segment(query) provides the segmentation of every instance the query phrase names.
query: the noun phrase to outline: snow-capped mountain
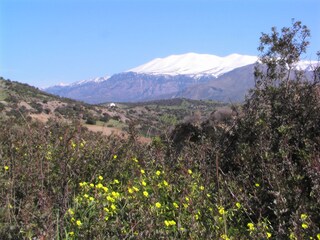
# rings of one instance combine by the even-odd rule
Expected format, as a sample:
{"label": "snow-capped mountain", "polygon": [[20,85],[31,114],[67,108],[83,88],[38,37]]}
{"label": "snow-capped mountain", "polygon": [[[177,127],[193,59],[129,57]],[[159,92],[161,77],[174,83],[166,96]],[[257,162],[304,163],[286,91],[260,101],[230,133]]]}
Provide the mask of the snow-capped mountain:
{"label": "snow-capped mountain", "polygon": [[99,77],[85,80],[81,80],[73,83],[68,84],[64,83],[60,83],[56,85],[54,86],[56,87],[60,87],[58,86],[62,87],[73,86],[77,86],[90,83],[97,83],[105,81],[109,79],[111,77],[109,76],[105,76],[103,77]]}
{"label": "snow-capped mountain", "polygon": [[[233,54],[223,57],[205,54],[188,53],[181,55],[173,55],[163,58],[157,58],[147,63],[122,73],[116,74],[110,77],[104,77],[81,81],[65,86],[55,86],[45,89],[47,92],[61,96],[83,101],[89,103],[118,102],[130,102],[179,97],[185,97],[195,99],[210,99],[222,101],[228,101],[238,102],[243,100],[247,91],[254,86],[254,65],[258,59],[256,56]],[[317,62],[313,61],[300,61],[295,68],[309,72],[313,70]]]}
{"label": "snow-capped mountain", "polygon": [[251,64],[255,63],[257,60],[256,56],[241,55],[237,54],[233,54],[223,57],[212,55],[206,54],[186,53],[188,54],[177,55],[173,55],[163,58],[158,58],[151,61],[147,63],[132,69],[131,69],[126,72],[133,72],[146,74],[165,75],[191,75],[196,76],[209,75],[217,77],[225,73],[237,68]]}
{"label": "snow-capped mountain", "polygon": [[83,80],[72,83],[69,85],[72,86],[81,85],[89,83],[99,83],[105,81],[107,81],[110,77],[111,76],[107,76],[103,77],[99,77],[87,80]]}

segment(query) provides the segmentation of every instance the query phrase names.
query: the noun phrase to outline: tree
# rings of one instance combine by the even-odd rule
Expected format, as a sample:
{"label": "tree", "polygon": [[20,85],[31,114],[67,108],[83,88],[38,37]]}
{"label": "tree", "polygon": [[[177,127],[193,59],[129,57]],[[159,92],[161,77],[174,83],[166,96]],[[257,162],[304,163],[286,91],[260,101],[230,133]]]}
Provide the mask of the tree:
{"label": "tree", "polygon": [[[225,161],[235,169],[230,174],[237,182],[239,189],[243,189],[252,213],[251,217],[256,223],[263,219],[268,219],[273,229],[273,235],[277,239],[287,239],[291,236],[295,236],[295,239],[306,239],[319,233],[320,211],[320,119],[319,68],[315,69],[314,81],[303,81],[307,79],[305,73],[296,71],[295,66],[299,62],[301,54],[305,53],[309,42],[310,30],[299,21],[293,22],[291,27],[283,27],[279,33],[274,26],[270,34],[262,33],[258,50],[260,51],[259,62],[256,66],[255,73],[256,85],[247,99],[243,107],[243,113],[229,137],[229,151]],[[302,230],[301,226],[302,222],[301,217],[302,213],[308,215],[308,228]],[[254,187],[257,182],[259,187]]]}
{"label": "tree", "polygon": [[256,87],[261,88],[259,87],[275,86],[282,83],[284,83],[288,89],[288,83],[294,69],[295,65],[299,62],[301,54],[305,53],[308,45],[309,45],[310,30],[299,21],[295,21],[292,18],[292,27],[282,27],[280,34],[275,27],[272,27],[270,34],[262,33],[260,40],[260,45],[258,49],[260,53],[258,64],[255,69]]}

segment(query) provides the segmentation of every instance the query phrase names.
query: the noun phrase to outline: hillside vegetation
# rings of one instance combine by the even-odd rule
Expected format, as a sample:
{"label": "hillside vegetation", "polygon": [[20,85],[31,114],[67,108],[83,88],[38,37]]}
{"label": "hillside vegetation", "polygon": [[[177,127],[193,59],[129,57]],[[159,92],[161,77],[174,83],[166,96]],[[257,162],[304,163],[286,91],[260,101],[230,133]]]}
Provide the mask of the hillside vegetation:
{"label": "hillside vegetation", "polygon": [[[47,121],[36,121],[17,115],[8,115],[9,106],[16,103],[6,100],[13,93],[2,87],[1,93],[3,106],[2,110],[0,140],[0,159],[2,166],[0,172],[0,235],[1,239],[227,239],[320,239],[320,68],[314,69],[313,81],[308,81],[301,71],[291,75],[292,66],[306,49],[309,30],[299,22],[293,22],[292,26],[278,32],[273,28],[271,34],[262,34],[260,49],[263,68],[257,67],[255,71],[256,86],[252,89],[243,105],[230,107],[220,106],[209,114],[210,106],[218,107],[215,102],[195,102],[184,99],[150,103],[122,104],[113,110],[120,116],[132,116],[125,138],[114,134],[108,135],[91,131],[83,124],[84,118],[69,118],[60,113],[63,119],[49,117]],[[155,127],[175,125],[171,128],[156,135],[147,143],[138,141],[141,133],[138,121],[147,118]],[[75,101],[63,107],[79,105],[83,111],[95,109],[96,114],[102,114],[106,106],[81,105]],[[49,95],[45,95],[48,101],[60,101]],[[192,115],[187,119],[184,112]],[[2,80],[1,86],[9,84]]]}
{"label": "hillside vegetation", "polygon": [[117,103],[115,107],[110,107],[109,103],[98,105],[91,105],[65,98],[61,98],[44,92],[28,85],[6,80],[0,77],[0,115],[4,118],[14,117],[23,121],[38,120],[44,122],[51,118],[56,120],[70,123],[74,121],[78,121],[84,126],[91,130],[101,132],[108,135],[112,133],[119,135],[125,135],[129,131],[129,127],[133,125],[138,134],[146,139],[151,139],[151,138],[164,133],[176,124],[187,121],[199,122],[207,117],[215,109],[228,106],[228,104],[211,101],[198,101],[186,99],[177,99],[163,100],[135,103]]}

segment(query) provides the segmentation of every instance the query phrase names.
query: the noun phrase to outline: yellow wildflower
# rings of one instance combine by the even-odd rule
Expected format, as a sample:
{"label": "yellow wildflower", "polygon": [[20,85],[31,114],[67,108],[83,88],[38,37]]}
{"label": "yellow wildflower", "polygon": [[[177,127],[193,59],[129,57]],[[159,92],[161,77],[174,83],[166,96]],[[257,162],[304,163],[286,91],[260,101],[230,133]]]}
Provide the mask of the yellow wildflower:
{"label": "yellow wildflower", "polygon": [[111,193],[114,198],[119,198],[120,194],[119,192],[114,192],[114,191]]}
{"label": "yellow wildflower", "polygon": [[162,208],[160,207],[162,206],[160,202],[156,202],[155,206],[158,208]]}
{"label": "yellow wildflower", "polygon": [[201,185],[199,188],[202,192],[205,188],[204,187],[204,186]]}
{"label": "yellow wildflower", "polygon": [[90,183],[90,187],[94,188],[92,187],[96,186],[92,183]]}
{"label": "yellow wildflower", "polygon": [[74,215],[74,211],[72,209],[68,209],[68,212],[70,215]]}
{"label": "yellow wildflower", "polygon": [[128,188],[128,191],[131,195],[134,191],[134,189],[129,187]]}
{"label": "yellow wildflower", "polygon": [[114,154],[113,159],[117,159],[117,155],[115,155]]}
{"label": "yellow wildflower", "polygon": [[114,180],[113,182],[116,184],[119,184],[120,183],[119,180],[115,179]]}
{"label": "yellow wildflower", "polygon": [[89,195],[88,194],[84,194],[84,198],[89,198]]}
{"label": "yellow wildflower", "polygon": [[149,196],[149,193],[146,191],[144,191],[143,194],[146,198],[147,197]]}
{"label": "yellow wildflower", "polygon": [[74,232],[72,230],[70,233],[69,231],[69,236],[74,236]]}
{"label": "yellow wildflower", "polygon": [[236,206],[238,209],[241,208],[241,204],[238,202],[237,201]]}
{"label": "yellow wildflower", "polygon": [[320,233],[317,234],[317,239],[320,240]]}
{"label": "yellow wildflower", "polygon": [[292,231],[289,236],[289,239],[292,240],[296,240],[297,239],[294,233]]}
{"label": "yellow wildflower", "polygon": [[176,225],[176,222],[173,220],[171,220],[170,223],[170,225]]}
{"label": "yellow wildflower", "polygon": [[190,169],[188,169],[188,173],[191,175],[192,174],[192,170]]}
{"label": "yellow wildflower", "polygon": [[176,222],[173,220],[165,220],[164,223],[166,227],[172,226],[176,225]]}
{"label": "yellow wildflower", "polygon": [[224,207],[220,206],[218,207],[218,211],[220,215],[224,215],[225,214],[225,210]]}
{"label": "yellow wildflower", "polygon": [[302,213],[304,214],[300,214],[302,215],[300,216],[302,220],[306,220],[308,216],[309,215]]}
{"label": "yellow wildflower", "polygon": [[161,174],[161,173],[158,169],[156,172],[157,177],[158,176],[162,175]]}
{"label": "yellow wildflower", "polygon": [[97,189],[99,189],[103,188],[103,185],[100,183],[99,182],[96,186]]}
{"label": "yellow wildflower", "polygon": [[145,174],[145,170],[142,169],[140,170],[141,174]]}
{"label": "yellow wildflower", "polygon": [[301,225],[303,229],[307,229],[308,228],[308,224],[306,223],[302,223],[302,225]]}
{"label": "yellow wildflower", "polygon": [[9,166],[4,166],[4,170],[7,170],[5,171],[9,170]]}
{"label": "yellow wildflower", "polygon": [[112,203],[111,208],[112,210],[116,210],[116,206],[113,204]]}
{"label": "yellow wildflower", "polygon": [[89,197],[89,201],[94,201],[94,198],[93,197]]}
{"label": "yellow wildflower", "polygon": [[267,237],[267,238],[271,238],[272,234],[268,232],[266,233]]}
{"label": "yellow wildflower", "polygon": [[247,226],[249,229],[249,231],[254,231],[255,229],[254,224],[252,223],[248,223]]}
{"label": "yellow wildflower", "polygon": [[169,185],[167,181],[165,179],[163,182],[164,186],[168,186]]}
{"label": "yellow wildflower", "polygon": [[146,186],[147,185],[145,181],[143,181],[140,183],[144,186]]}
{"label": "yellow wildflower", "polygon": [[260,184],[259,183],[255,183],[256,188],[257,187],[260,187]]}
{"label": "yellow wildflower", "polygon": [[97,178],[100,180],[103,180],[103,177],[101,175]]}
{"label": "yellow wildflower", "polygon": [[103,187],[103,190],[107,193],[109,189],[107,187]]}
{"label": "yellow wildflower", "polygon": [[115,199],[109,196],[108,195],[106,199],[111,202],[115,202]]}
{"label": "yellow wildflower", "polygon": [[137,192],[139,191],[139,188],[138,188],[134,186],[133,185],[133,190]]}
{"label": "yellow wildflower", "polygon": [[222,234],[224,235],[221,235],[221,238],[224,240],[230,240],[230,239],[226,234]]}
{"label": "yellow wildflower", "polygon": [[77,220],[76,223],[77,226],[80,227],[82,226],[82,222],[79,220]]}
{"label": "yellow wildflower", "polygon": [[176,208],[179,208],[179,205],[175,202],[173,202],[173,206]]}

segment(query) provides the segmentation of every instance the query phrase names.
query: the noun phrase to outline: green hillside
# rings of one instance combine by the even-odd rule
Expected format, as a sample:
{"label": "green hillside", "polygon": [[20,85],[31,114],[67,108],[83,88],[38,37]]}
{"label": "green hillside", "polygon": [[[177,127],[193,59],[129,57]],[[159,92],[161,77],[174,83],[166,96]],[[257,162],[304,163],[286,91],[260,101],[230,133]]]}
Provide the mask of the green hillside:
{"label": "green hillside", "polygon": [[184,99],[176,99],[155,101],[138,103],[117,103],[115,107],[110,107],[109,104],[95,105],[91,105],[69,99],[58,97],[44,92],[29,85],[10,81],[0,78],[1,113],[3,117],[8,117],[12,116],[22,119],[46,121],[50,118],[53,118],[71,122],[77,120],[85,126],[92,130],[105,132],[106,134],[110,133],[110,129],[120,133],[129,131],[129,125],[133,125],[139,135],[150,138],[159,135],[169,128],[188,119],[191,120],[193,115],[197,115],[198,121],[202,120],[209,116],[215,109],[227,105],[211,101],[199,101]]}

